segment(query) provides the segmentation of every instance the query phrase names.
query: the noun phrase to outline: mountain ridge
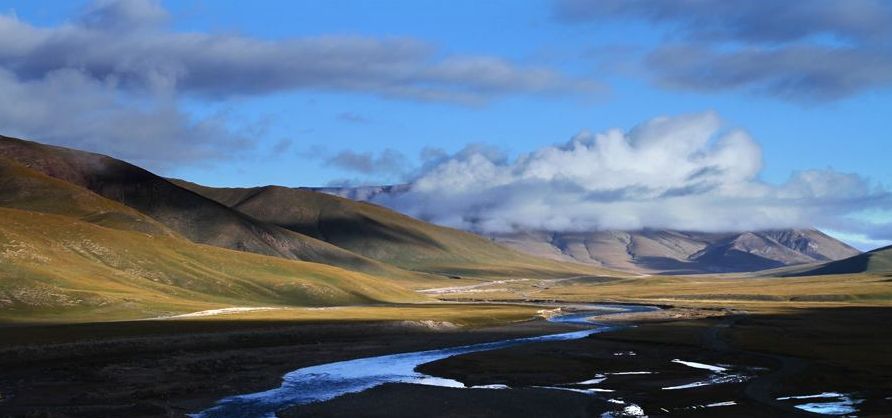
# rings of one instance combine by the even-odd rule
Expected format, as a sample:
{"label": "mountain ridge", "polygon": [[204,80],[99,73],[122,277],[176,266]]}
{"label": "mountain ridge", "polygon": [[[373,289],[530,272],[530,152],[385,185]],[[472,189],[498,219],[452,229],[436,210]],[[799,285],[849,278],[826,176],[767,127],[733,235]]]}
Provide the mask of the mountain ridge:
{"label": "mountain ridge", "polygon": [[493,275],[498,272],[528,276],[553,277],[606,273],[598,268],[573,262],[562,263],[551,260],[537,260],[525,254],[501,246],[484,237],[467,232],[430,224],[372,203],[351,200],[305,188],[291,188],[280,186],[266,186],[243,188],[214,188],[174,179],[174,183],[263,221],[328,242],[366,257],[414,271],[460,276],[470,273],[477,275]]}
{"label": "mountain ridge", "polygon": [[880,274],[888,276],[892,276],[892,246],[883,247],[848,258],[840,260],[837,260],[814,267],[802,269],[795,271],[782,273],[783,276],[804,276],[827,275],[841,275],[865,273]]}
{"label": "mountain ridge", "polygon": [[[454,277],[472,276],[482,278],[510,275],[537,277],[562,277],[603,273],[601,268],[534,258],[503,247],[473,234],[432,225],[375,205],[362,204],[307,189],[292,189],[276,186],[248,189],[219,189],[237,192],[239,201],[210,198],[200,192],[211,190],[197,185],[185,187],[132,164],[103,155],[8,137],[0,136],[0,160],[9,161],[8,169],[22,171],[19,182],[32,173],[46,177],[41,181],[54,182],[65,186],[50,193],[47,204],[63,212],[71,210],[66,198],[61,198],[61,189],[85,191],[96,200],[117,203],[113,216],[139,218],[159,231],[176,235],[196,243],[269,256],[326,264],[391,279],[404,279],[409,286]],[[22,187],[9,191],[7,204],[14,207],[23,196]],[[288,194],[284,205],[277,205],[278,195]]]}
{"label": "mountain ridge", "polygon": [[262,306],[322,306],[423,300],[418,294],[404,287],[401,280],[371,275],[334,266],[262,255],[196,243],[132,208],[101,196],[89,190],[30,169],[9,159],[0,157],[0,321],[72,321],[146,318],[235,305]]}
{"label": "mountain ridge", "polygon": [[376,274],[406,276],[403,272],[314,238],[302,235],[275,225],[265,223],[191,191],[180,187],[142,168],[107,156],[8,137],[0,136],[0,156],[14,161],[23,166],[51,177],[82,187],[110,200],[118,202],[148,216],[192,241],[224,248],[290,259],[323,263]]}
{"label": "mountain ridge", "polygon": [[752,272],[792,265],[811,264],[837,260],[861,254],[857,250],[814,229],[797,229],[741,232],[737,233],[708,233],[659,229],[635,231],[554,232],[546,231],[488,235],[497,242],[519,250],[560,260],[574,260],[619,270],[655,274],[690,274]]}
{"label": "mountain ridge", "polygon": [[[609,230],[572,232],[548,231],[524,231],[509,233],[485,233],[481,234],[493,241],[528,254],[557,260],[589,264],[608,269],[637,273],[682,275],[694,274],[753,272],[788,266],[823,263],[857,256],[861,252],[815,229],[809,228],[790,228],[758,231],[724,232],[705,232],[664,229],[646,229],[635,231],[613,231]],[[372,199],[383,194],[396,194],[404,192],[408,185],[366,186],[355,188],[324,188],[316,189],[339,196],[350,196],[360,199]]]}

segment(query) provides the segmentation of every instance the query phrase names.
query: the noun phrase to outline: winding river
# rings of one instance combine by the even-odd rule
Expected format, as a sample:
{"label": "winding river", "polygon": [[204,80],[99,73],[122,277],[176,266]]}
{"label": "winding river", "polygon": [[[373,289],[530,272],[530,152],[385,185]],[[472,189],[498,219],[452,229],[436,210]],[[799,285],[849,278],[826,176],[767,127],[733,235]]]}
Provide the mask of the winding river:
{"label": "winding river", "polygon": [[447,348],[370,357],[324,364],[302,368],[286,374],[280,387],[262,392],[238,395],[222,399],[209,409],[188,416],[196,418],[274,418],[276,412],[289,407],[330,400],[346,394],[361,392],[388,383],[401,383],[466,388],[464,384],[454,380],[435,377],[414,371],[418,366],[454,356],[535,343],[575,340],[599,333],[615,330],[619,327],[594,323],[591,318],[611,313],[651,311],[659,308],[644,306],[617,305],[590,305],[577,312],[551,317],[549,322],[587,325],[591,327],[577,331],[533,337],[512,339]]}

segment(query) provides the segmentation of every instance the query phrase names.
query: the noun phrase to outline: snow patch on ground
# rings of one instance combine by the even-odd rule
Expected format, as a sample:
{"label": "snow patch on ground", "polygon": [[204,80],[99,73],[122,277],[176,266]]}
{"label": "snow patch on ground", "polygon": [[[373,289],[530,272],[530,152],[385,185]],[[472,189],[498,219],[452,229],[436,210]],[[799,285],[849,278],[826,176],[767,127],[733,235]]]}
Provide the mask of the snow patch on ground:
{"label": "snow patch on ground", "polygon": [[695,362],[685,361],[679,359],[675,359],[671,362],[682,364],[689,367],[699,369],[711,371],[713,373],[705,380],[694,382],[687,384],[662,388],[662,390],[675,390],[686,389],[719,384],[744,382],[750,377],[743,374],[735,374],[729,373],[729,368],[713,365]]}
{"label": "snow patch on ground", "polygon": [[809,395],[800,395],[794,396],[778,397],[777,400],[785,400],[802,399],[825,398],[840,397],[844,397],[845,395],[840,393],[834,392],[822,392],[824,393]]}
{"label": "snow patch on ground", "polygon": [[602,374],[597,374],[594,378],[576,383],[578,385],[592,385],[600,383],[606,380],[606,376]]}
{"label": "snow patch on ground", "polygon": [[505,280],[499,280],[469,285],[438,288],[434,288],[418,290],[419,293],[433,295],[437,295],[461,293],[479,293],[484,292],[507,291],[507,289],[499,288],[481,289],[490,286],[530,280],[528,279],[509,279]]}
{"label": "snow patch on ground", "polygon": [[612,411],[606,412],[601,415],[601,418],[608,418],[631,417],[637,417],[646,418],[647,416],[644,410],[639,405],[633,404],[628,404],[620,411]]}
{"label": "snow patch on ground", "polygon": [[442,331],[445,330],[453,330],[459,328],[459,326],[451,322],[446,321],[424,320],[417,321],[403,321],[400,323],[404,326],[426,328],[426,329]]}
{"label": "snow patch on ground", "polygon": [[667,387],[663,387],[662,390],[674,390],[687,389],[706,386],[729,383],[738,383],[746,381],[749,377],[738,375],[716,374],[705,380],[682,385]]}
{"label": "snow patch on ground", "polygon": [[610,375],[641,375],[654,374],[657,372],[647,371],[632,371],[628,372],[621,372],[607,373]]}
{"label": "snow patch on ground", "polygon": [[510,389],[510,387],[506,385],[502,384],[489,384],[487,385],[480,385],[472,386],[469,388],[474,389],[486,389],[497,390]]}
{"label": "snow patch on ground", "polygon": [[672,362],[682,364],[689,367],[708,370],[715,372],[724,372],[728,370],[727,368],[718,366],[695,362],[685,361],[678,359],[673,359]]}
{"label": "snow patch on ground", "polygon": [[187,318],[202,317],[233,314],[249,312],[268,311],[286,309],[279,307],[231,307],[229,308],[224,308],[207,310],[165,317],[165,319],[176,318]]}
{"label": "snow patch on ground", "polygon": [[828,401],[822,402],[811,402],[803,404],[795,405],[796,408],[805,411],[823,415],[844,415],[856,413],[857,411],[856,405],[863,403],[863,399],[857,399],[849,395],[836,392],[825,392],[817,394],[789,396],[776,398],[779,400],[823,399]]}

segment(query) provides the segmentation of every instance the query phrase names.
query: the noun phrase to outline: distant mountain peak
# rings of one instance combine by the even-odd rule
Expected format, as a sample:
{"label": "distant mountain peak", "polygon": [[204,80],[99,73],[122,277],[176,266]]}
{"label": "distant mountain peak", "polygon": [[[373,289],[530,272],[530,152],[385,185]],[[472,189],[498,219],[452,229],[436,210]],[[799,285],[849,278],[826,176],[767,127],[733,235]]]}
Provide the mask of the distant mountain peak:
{"label": "distant mountain peak", "polygon": [[842,259],[858,255],[859,251],[815,229],[794,229],[716,233],[681,231],[662,229],[649,229],[637,231],[545,232],[530,232],[490,235],[493,239],[507,246],[532,254],[599,265],[608,268],[647,273],[672,274],[687,274],[749,272],[794,265],[817,263]]}
{"label": "distant mountain peak", "polygon": [[[609,230],[589,231],[520,231],[509,233],[484,234],[489,238],[498,243],[532,255],[563,261],[574,261],[611,269],[643,273],[666,274],[686,274],[750,272],[788,266],[821,263],[849,258],[861,254],[858,250],[815,229],[801,228],[730,232],[703,232],[653,228],[632,231]],[[410,185],[392,185],[388,186],[338,187],[317,188],[313,190],[361,201],[374,200],[381,195],[398,194],[407,190]]]}

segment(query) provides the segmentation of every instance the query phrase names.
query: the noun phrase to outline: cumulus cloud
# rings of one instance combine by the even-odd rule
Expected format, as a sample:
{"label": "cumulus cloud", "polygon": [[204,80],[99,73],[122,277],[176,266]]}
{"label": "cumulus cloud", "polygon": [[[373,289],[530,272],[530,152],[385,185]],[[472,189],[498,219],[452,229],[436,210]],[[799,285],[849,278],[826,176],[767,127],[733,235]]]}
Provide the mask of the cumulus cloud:
{"label": "cumulus cloud", "polygon": [[406,193],[376,196],[376,202],[436,223],[481,232],[507,232],[521,230],[573,231],[603,229],[634,230],[644,228],[664,228],[705,231],[724,231],[816,226],[852,228],[843,221],[846,214],[868,207],[892,207],[889,193],[856,175],[826,170],[797,172],[783,185],[770,185],[759,180],[762,163],[761,148],[745,131],[725,128],[718,114],[708,113],[654,118],[627,132],[615,130],[599,133],[582,132],[564,144],[546,147],[513,159],[473,147],[448,157],[439,156],[412,180]]}
{"label": "cumulus cloud", "polygon": [[254,150],[255,132],[264,124],[238,121],[224,113],[199,118],[184,102],[225,106],[226,99],[296,90],[329,91],[356,93],[403,100],[437,101],[477,105],[500,96],[515,94],[544,94],[590,92],[597,88],[594,83],[548,69],[515,65],[498,57],[451,55],[417,39],[346,36],[329,36],[265,39],[236,34],[184,32],[173,29],[169,12],[156,0],[96,0],[67,22],[49,28],[19,20],[14,14],[0,14],[0,91],[7,104],[0,109],[0,125],[6,134],[107,153],[158,169],[173,165],[249,154]]}
{"label": "cumulus cloud", "polygon": [[892,3],[876,0],[832,0],[765,2],[732,2],[720,0],[674,1],[649,0],[557,0],[555,10],[558,19],[569,24],[619,19],[638,20],[662,26],[675,38],[667,44],[654,48],[644,62],[659,83],[672,87],[695,90],[739,89],[801,102],[811,102],[837,100],[875,89],[892,87]]}

